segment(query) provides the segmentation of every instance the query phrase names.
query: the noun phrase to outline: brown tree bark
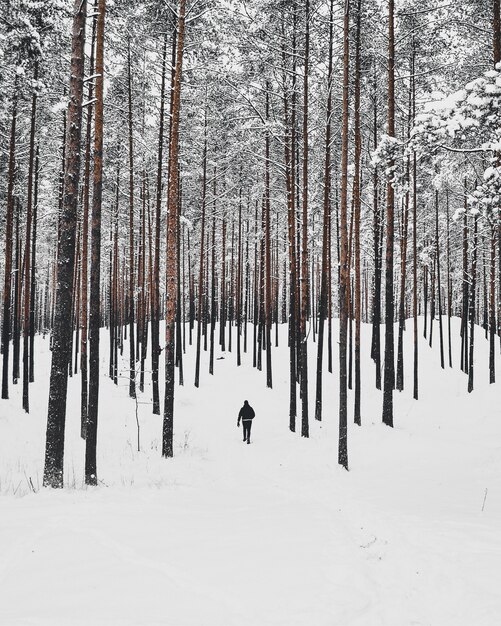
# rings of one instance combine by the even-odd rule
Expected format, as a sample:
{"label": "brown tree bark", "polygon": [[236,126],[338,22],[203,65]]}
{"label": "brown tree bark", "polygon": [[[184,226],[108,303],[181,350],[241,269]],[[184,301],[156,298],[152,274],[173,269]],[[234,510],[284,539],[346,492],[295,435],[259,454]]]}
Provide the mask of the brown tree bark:
{"label": "brown tree bark", "polygon": [[130,38],[128,44],[128,126],[129,158],[129,295],[128,299],[129,309],[129,396],[135,399],[136,395],[135,338],[135,285],[134,262],[135,247],[134,240],[134,157],[133,134],[132,91],[132,76],[131,61]]}
{"label": "brown tree bark", "polygon": [[86,0],[75,0],[74,4],[70,82],[70,98],[67,115],[68,125],[63,207],[59,219],[58,257],[57,261],[56,302],[53,332],[52,359],[49,394],[44,473],[43,485],[47,487],[61,488],[63,484],[64,439],[66,408],[70,322],[73,283],[72,279],[75,251],[75,236],[77,221],[78,188],[80,175],[80,159],[84,65],[85,26],[87,5]]}
{"label": "brown tree bark", "polygon": [[177,306],[177,280],[178,250],[176,238],[177,234],[179,190],[179,138],[182,66],[184,48],[186,9],[186,0],[179,0],[177,36],[176,63],[172,96],[172,106],[168,186],[167,250],[166,295],[167,299],[166,314],[166,367],[164,411],[162,441],[162,457],[173,457],[174,390],[175,332],[175,322]]}
{"label": "brown tree bark", "polygon": [[317,352],[316,390],[315,405],[315,420],[322,421],[322,393],[324,330],[325,320],[328,313],[329,278],[330,240],[330,213],[331,165],[332,103],[333,57],[333,0],[330,0],[329,11],[329,42],[327,88],[326,124],[325,129],[325,146],[324,171],[322,249],[321,275],[320,280],[319,318]]}

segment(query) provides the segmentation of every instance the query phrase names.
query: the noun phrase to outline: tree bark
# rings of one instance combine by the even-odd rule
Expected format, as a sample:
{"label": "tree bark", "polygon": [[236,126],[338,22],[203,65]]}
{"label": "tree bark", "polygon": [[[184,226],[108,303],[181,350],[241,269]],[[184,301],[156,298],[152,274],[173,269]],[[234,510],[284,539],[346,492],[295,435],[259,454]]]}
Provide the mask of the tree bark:
{"label": "tree bark", "polygon": [[[385,280],[385,348],[383,389],[383,423],[393,428],[393,405],[394,375],[394,298],[393,275],[394,251],[394,189],[390,179],[387,183],[386,257]],[[388,137],[395,137],[395,106],[394,83],[394,66],[395,62],[394,55],[395,44],[394,39],[394,0],[388,0],[389,33],[388,38]],[[394,160],[390,159],[387,167],[391,170],[394,165]]]}
{"label": "tree bark", "polygon": [[330,241],[330,189],[331,145],[332,124],[331,120],[332,110],[333,50],[333,0],[330,0],[329,17],[329,46],[327,88],[327,97],[325,139],[323,213],[322,265],[321,266],[319,312],[318,339],[317,348],[316,395],[315,402],[315,420],[322,421],[322,394],[324,327],[328,309],[328,280],[329,274],[328,270]]}
{"label": "tree bark", "polygon": [[354,411],[354,421],[357,425],[361,425],[361,325],[361,271],[360,258],[361,254],[360,245],[361,197],[361,175],[360,171],[362,142],[361,138],[360,107],[360,87],[361,75],[360,44],[361,22],[361,0],[357,1],[356,32],[355,73],[354,116],[355,150],[354,194],[354,233],[355,263],[355,292],[354,296],[355,304],[355,384]]}
{"label": "tree bark", "polygon": [[306,328],[308,315],[309,287],[308,252],[308,210],[309,206],[308,191],[308,160],[309,156],[308,131],[309,81],[308,83],[309,65],[310,35],[310,1],[305,0],[305,37],[303,91],[303,126],[302,130],[303,138],[302,187],[302,226],[301,249],[300,316],[299,325],[300,351],[299,355],[300,361],[301,431],[301,437],[309,437],[308,396],[308,349]]}
{"label": "tree bark", "polygon": [[31,266],[31,245],[33,214],[33,186],[35,159],[35,140],[36,124],[38,77],[38,61],[35,61],[34,74],[34,89],[33,87],[30,127],[27,203],[24,262],[24,291],[23,314],[23,385],[22,402],[24,411],[29,413],[29,353],[30,331],[30,302],[31,292],[30,288],[31,282],[30,278]]}
{"label": "tree bark", "polygon": [[90,485],[97,485],[97,465],[96,461],[100,365],[99,361],[100,319],[100,276],[101,254],[101,219],[102,197],[103,167],[103,117],[104,67],[104,38],[106,5],[104,0],[99,0],[96,30],[96,90],[94,144],[94,161],[93,194],[91,231],[91,261],[89,339],[90,352],[89,357],[89,397],[87,423],[85,431],[86,437],[85,468],[85,484]]}
{"label": "tree bark", "polygon": [[339,430],[338,463],[348,470],[347,425],[347,337],[349,294],[348,228],[347,220],[348,188],[348,157],[349,111],[349,22],[350,0],[345,0],[344,8],[343,45],[343,88],[342,111],[342,143],[341,166],[341,193],[340,216],[340,273],[339,296]]}
{"label": "tree bark", "polygon": [[2,354],[3,358],[2,381],[2,399],[9,399],[9,353],[11,329],[11,302],[12,280],[12,255],[14,204],[14,191],[16,140],[17,110],[18,100],[18,80],[16,75],[13,91],[12,102],[11,130],[10,135],[8,176],[6,221],[5,232],[5,263],[2,330]]}
{"label": "tree bark", "polygon": [[180,0],[179,5],[177,35],[176,62],[172,95],[172,106],[168,190],[167,247],[166,295],[167,299],[166,314],[166,327],[165,394],[162,441],[162,457],[173,457],[174,390],[175,330],[178,267],[178,257],[177,234],[179,191],[179,135],[181,96],[181,84],[185,31],[186,0]]}
{"label": "tree bark", "polygon": [[133,135],[132,92],[132,74],[131,63],[130,40],[128,40],[128,103],[129,159],[129,296],[128,300],[129,308],[129,396],[135,399],[136,395],[135,341],[135,294],[134,255],[135,251],[134,244],[134,158]]}
{"label": "tree bark", "polygon": [[70,100],[67,113],[68,131],[66,138],[66,158],[63,205],[59,220],[59,231],[56,286],[56,303],[53,332],[52,359],[49,394],[44,473],[43,483],[45,487],[63,488],[64,439],[66,408],[70,329],[70,321],[73,285],[72,281],[75,252],[75,236],[77,221],[78,188],[80,175],[80,143],[81,139],[86,9],[87,5],[86,0],[75,0],[74,7],[70,80]]}

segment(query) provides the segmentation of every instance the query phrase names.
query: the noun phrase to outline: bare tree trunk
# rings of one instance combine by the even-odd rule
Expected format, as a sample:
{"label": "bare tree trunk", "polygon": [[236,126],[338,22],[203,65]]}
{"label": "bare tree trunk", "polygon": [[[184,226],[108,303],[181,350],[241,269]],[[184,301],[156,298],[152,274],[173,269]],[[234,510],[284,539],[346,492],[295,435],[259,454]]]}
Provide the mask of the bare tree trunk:
{"label": "bare tree trunk", "polygon": [[17,110],[18,98],[18,80],[16,75],[14,85],[12,101],[12,110],[9,152],[8,180],[7,193],[7,208],[5,232],[5,264],[3,306],[2,333],[2,354],[3,358],[2,381],[2,399],[9,399],[9,353],[11,329],[11,301],[12,279],[12,252],[13,230],[14,202],[14,189],[15,167]]}
{"label": "bare tree trunk", "polygon": [[94,168],[91,236],[91,262],[89,338],[90,353],[89,358],[89,397],[87,423],[85,431],[86,437],[85,468],[85,484],[90,485],[97,485],[97,467],[96,463],[99,387],[100,292],[102,188],[103,176],[103,116],[104,68],[104,38],[106,5],[104,0],[99,0],[96,30],[96,90],[94,148]]}
{"label": "bare tree trunk", "polygon": [[308,153],[309,149],[308,142],[308,87],[310,32],[309,24],[310,16],[310,1],[305,0],[305,37],[303,95],[303,130],[302,214],[301,263],[300,302],[299,331],[300,349],[299,353],[300,365],[300,394],[302,410],[301,437],[309,437],[308,402],[308,371],[307,340],[306,327],[308,315],[309,286],[308,273]]}
{"label": "bare tree trunk", "polygon": [[478,218],[476,214],[474,217],[473,244],[471,272],[471,281],[469,307],[469,320],[470,326],[469,349],[468,389],[469,394],[473,391],[474,377],[474,335],[475,317],[476,295],[476,281],[477,259],[478,253],[477,249],[478,241],[477,235],[478,231]]}
{"label": "bare tree trunk", "polygon": [[[265,138],[265,196],[263,205],[264,211],[264,247],[265,283],[264,322],[265,336],[266,358],[266,383],[268,388],[272,388],[272,370],[271,347],[271,326],[272,322],[271,313],[272,300],[271,281],[270,226],[270,137],[268,127],[267,128]],[[267,82],[266,91],[266,119],[269,120],[269,85]],[[241,209],[239,215],[239,249],[240,247],[240,229]]]}
{"label": "bare tree trunk", "polygon": [[469,297],[468,259],[468,231],[467,208],[467,185],[465,179],[464,186],[464,207],[463,230],[463,262],[462,285],[462,311],[461,334],[461,369],[467,374],[469,370],[468,365],[468,319]]}
{"label": "bare tree trunk", "polygon": [[361,355],[361,305],[360,232],[361,206],[361,175],[360,171],[361,151],[360,104],[360,88],[361,72],[360,63],[361,0],[357,1],[356,32],[355,83],[354,120],[355,142],[355,162],[354,185],[354,237],[355,259],[355,382],[354,415],[354,423],[361,425],[361,365],[360,361]]}
{"label": "bare tree trunk", "polygon": [[296,245],[295,218],[295,177],[294,173],[295,149],[295,133],[294,129],[295,117],[294,112],[289,118],[289,98],[287,80],[285,48],[282,48],[282,65],[284,97],[284,115],[285,137],[284,145],[285,153],[286,185],[288,216],[289,271],[289,316],[288,339],[290,354],[290,383],[289,406],[289,429],[295,433],[297,412],[296,397],[296,362],[297,358],[296,349]]}
{"label": "bare tree trunk", "polygon": [[31,282],[30,278],[31,264],[31,243],[33,216],[33,185],[35,162],[35,143],[37,100],[38,61],[36,60],[34,70],[34,85],[32,97],[32,102],[30,126],[30,140],[28,174],[27,207],[25,239],[24,266],[24,292],[23,315],[23,395],[22,402],[24,411],[29,413],[29,353],[30,331],[30,300],[31,292],[30,288]]}
{"label": "bare tree trunk", "polygon": [[75,251],[75,236],[77,221],[78,188],[80,173],[80,144],[81,138],[86,7],[86,0],[75,0],[72,37],[72,52],[70,78],[70,99],[68,109],[68,126],[63,206],[59,219],[59,231],[56,290],[57,288],[53,333],[52,358],[46,439],[45,460],[43,485],[47,487],[62,488],[63,484],[64,436],[65,427],[69,347],[70,321],[73,285],[72,280]]}
{"label": "bare tree trunk", "polygon": [[[372,320],[372,332],[371,355],[376,367],[376,388],[381,390],[381,297],[382,273],[382,244],[380,234],[382,230],[381,226],[382,220],[381,210],[379,204],[378,192],[379,184],[377,167],[375,167],[373,177],[373,211],[374,215],[373,228],[374,252],[374,290]],[[373,116],[373,139],[374,151],[377,147],[377,81],[375,67],[374,69],[374,93]]]}
{"label": "bare tree trunk", "polygon": [[[393,428],[393,403],[394,375],[394,298],[393,275],[394,251],[394,190],[391,180],[388,180],[387,187],[386,255],[385,296],[385,355],[383,389],[383,423]],[[394,83],[394,50],[395,46],[394,37],[394,0],[388,0],[389,18],[388,59],[388,137],[395,137],[395,106]],[[395,161],[391,159],[387,168],[392,169]]]}
{"label": "bare tree trunk", "polygon": [[413,398],[418,401],[418,296],[417,291],[418,287],[417,282],[417,170],[416,155],[414,151],[412,158],[413,160],[413,318],[414,316],[413,333],[414,350],[413,353]]}
{"label": "bare tree trunk", "polygon": [[33,215],[33,229],[31,259],[30,311],[29,366],[29,383],[34,382],[34,346],[36,319],[36,255],[38,216],[38,192],[39,170],[39,146],[37,145],[35,157],[34,186]]}
{"label": "bare tree trunk", "polygon": [[[239,199],[238,224],[238,238],[237,269],[236,294],[236,311],[237,333],[237,366],[241,366],[241,322],[242,318],[241,311],[241,306],[242,300],[241,296],[242,286],[242,199],[241,197],[242,193],[241,184],[240,182]],[[213,238],[213,254],[214,250],[215,242]],[[215,268],[215,263],[213,263],[214,272]]]}
{"label": "bare tree trunk", "polygon": [[436,190],[435,200],[436,204],[436,262],[437,284],[438,307],[439,323],[440,352],[441,366],[443,370],[445,368],[444,359],[443,323],[442,314],[441,280],[440,255],[439,228],[439,192]]}
{"label": "bare tree trunk", "polygon": [[133,133],[132,98],[132,75],[131,64],[130,39],[128,42],[128,119],[129,141],[129,303],[129,323],[130,327],[129,332],[129,397],[136,398],[136,390],[135,347],[135,292],[134,269],[134,166]]}
{"label": "bare tree trunk", "polygon": [[495,344],[496,320],[495,289],[496,261],[496,233],[495,222],[491,227],[490,258],[490,283],[489,306],[490,311],[489,328],[489,383],[491,384],[495,383]]}
{"label": "bare tree trunk", "polygon": [[348,470],[347,425],[347,340],[349,284],[348,235],[347,213],[348,205],[348,179],[349,91],[349,20],[350,0],[345,0],[344,10],[343,59],[342,147],[341,162],[341,191],[340,224],[341,245],[340,256],[339,314],[339,430],[338,463]]}
{"label": "bare tree trunk", "polygon": [[[182,187],[180,182],[179,186],[178,201],[178,215],[176,236],[177,238],[177,256],[178,260],[177,269],[177,293],[176,316],[176,334],[175,345],[176,349],[175,364],[179,371],[179,385],[184,385],[184,376],[181,327],[181,302],[182,298],[181,291],[181,266],[180,259],[181,247],[180,234],[181,228],[182,200]],[[179,170],[179,180],[182,178]]]}
{"label": "bare tree trunk", "polygon": [[12,370],[13,384],[17,384],[20,376],[20,316],[23,272],[22,269],[22,260],[21,255],[22,243],[20,235],[21,208],[19,198],[16,198],[16,233],[15,237],[16,243],[16,252],[14,274],[15,278],[14,293],[13,318],[13,363]]}
{"label": "bare tree trunk", "polygon": [[315,418],[321,422],[322,416],[322,387],[323,365],[324,325],[328,310],[328,303],[329,287],[328,283],[329,275],[328,271],[330,240],[330,191],[331,143],[332,125],[331,121],[332,107],[333,50],[332,52],[333,38],[333,0],[330,0],[329,17],[329,52],[327,86],[327,98],[325,140],[323,211],[323,228],[320,296],[317,356]]}
{"label": "bare tree trunk", "polygon": [[448,188],[446,191],[446,209],[447,231],[447,304],[448,326],[448,349],[449,367],[452,367],[452,350],[451,327],[452,305],[452,289],[450,271],[451,267],[450,256],[450,226],[449,197]]}
{"label": "bare tree trunk", "polygon": [[[215,328],[216,322],[216,284],[217,280],[216,273],[216,199],[217,188],[216,175],[216,167],[214,167],[213,190],[213,205],[212,228],[211,266],[211,270],[212,274],[211,279],[211,294],[210,329],[210,344],[209,367],[209,373],[214,374],[214,352],[215,348],[214,343]],[[238,358],[240,355],[240,351],[238,351]]]}
{"label": "bare tree trunk", "polygon": [[166,316],[166,365],[165,396],[162,443],[162,457],[173,457],[174,388],[175,327],[177,288],[177,271],[178,259],[176,238],[177,234],[179,189],[179,138],[181,81],[185,31],[186,0],[179,0],[176,62],[172,98],[172,106],[168,190],[167,253],[167,282],[166,293],[167,297]]}
{"label": "bare tree trunk", "polygon": [[[401,240],[401,260],[400,295],[398,319],[397,367],[396,382],[396,387],[398,391],[403,391],[404,387],[404,350],[403,345],[404,341],[405,319],[405,310],[406,288],[408,232],[409,204],[409,192],[407,192],[404,201]],[[410,165],[408,161],[407,166],[407,179],[409,182],[409,175]]]}
{"label": "bare tree trunk", "polygon": [[160,354],[159,335],[160,309],[160,240],[161,218],[162,178],[164,134],[165,100],[166,76],[167,46],[167,36],[165,34],[162,58],[162,71],[160,101],[160,112],[158,146],[155,216],[155,245],[153,279],[153,285],[151,297],[151,338],[152,382],[153,414],[160,414],[159,381],[159,358]]}
{"label": "bare tree trunk", "polygon": [[[93,107],[88,105],[87,109],[85,155],[83,190],[82,244],[82,301],[81,305],[82,311],[82,323],[80,363],[81,371],[81,435],[84,439],[88,407],[88,283],[88,238],[89,216],[90,184],[91,148],[92,132],[92,119]],[[96,27],[96,17],[93,18],[91,51],[89,67],[89,74],[92,75],[94,71]],[[88,90],[88,101],[91,102],[93,98],[94,81],[90,80]]]}
{"label": "bare tree trunk", "polygon": [[204,285],[205,235],[206,194],[207,176],[207,115],[205,115],[204,143],[203,154],[202,201],[201,229],[200,244],[200,258],[199,273],[198,296],[197,325],[197,338],[196,355],[195,376],[194,387],[199,387],[200,372],[201,342],[202,324],[204,297],[205,292]]}

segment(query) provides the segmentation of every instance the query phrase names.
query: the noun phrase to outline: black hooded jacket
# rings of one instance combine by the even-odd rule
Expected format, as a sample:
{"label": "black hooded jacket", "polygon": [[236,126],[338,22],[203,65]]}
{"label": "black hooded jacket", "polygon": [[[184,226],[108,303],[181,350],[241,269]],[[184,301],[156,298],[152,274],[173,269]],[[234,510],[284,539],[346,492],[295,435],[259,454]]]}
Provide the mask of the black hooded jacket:
{"label": "black hooded jacket", "polygon": [[253,409],[248,403],[249,402],[245,401],[243,406],[240,410],[240,411],[238,415],[238,421],[242,420],[243,421],[248,421],[252,420],[255,416],[255,413]]}

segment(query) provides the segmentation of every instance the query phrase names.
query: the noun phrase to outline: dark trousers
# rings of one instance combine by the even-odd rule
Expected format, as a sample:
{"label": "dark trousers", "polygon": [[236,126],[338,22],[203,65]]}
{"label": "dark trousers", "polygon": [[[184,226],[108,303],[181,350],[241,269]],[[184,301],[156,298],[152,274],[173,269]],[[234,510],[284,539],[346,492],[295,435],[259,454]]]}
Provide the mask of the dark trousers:
{"label": "dark trousers", "polygon": [[250,435],[252,423],[252,420],[242,420],[243,428],[243,440],[249,442],[250,442]]}

